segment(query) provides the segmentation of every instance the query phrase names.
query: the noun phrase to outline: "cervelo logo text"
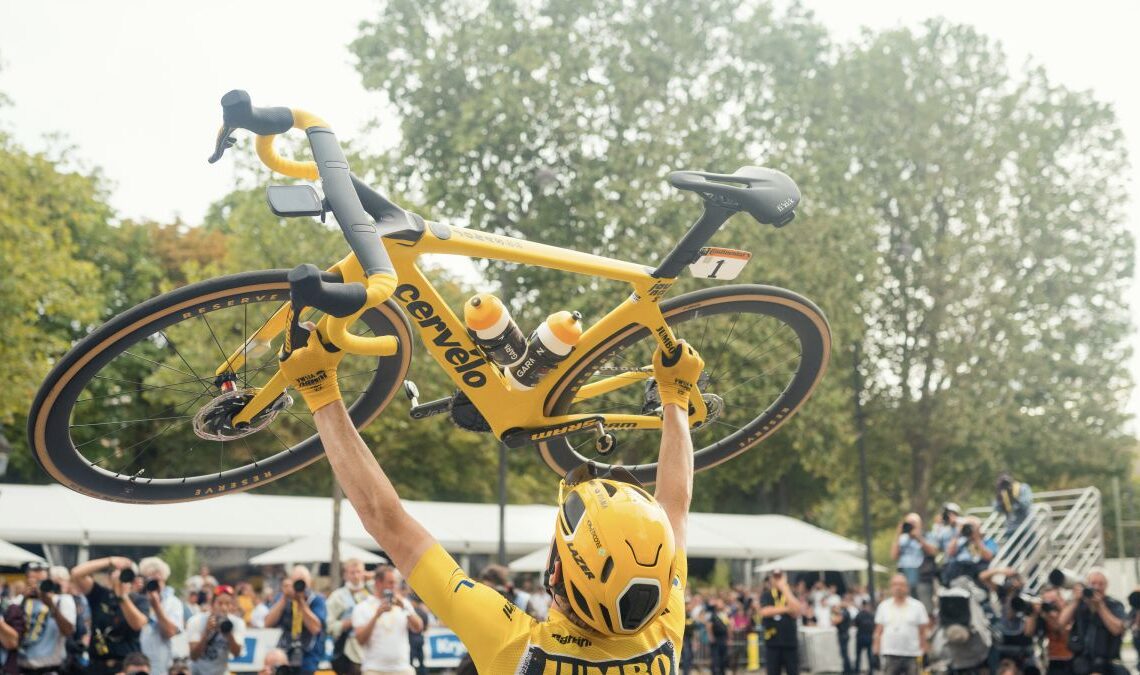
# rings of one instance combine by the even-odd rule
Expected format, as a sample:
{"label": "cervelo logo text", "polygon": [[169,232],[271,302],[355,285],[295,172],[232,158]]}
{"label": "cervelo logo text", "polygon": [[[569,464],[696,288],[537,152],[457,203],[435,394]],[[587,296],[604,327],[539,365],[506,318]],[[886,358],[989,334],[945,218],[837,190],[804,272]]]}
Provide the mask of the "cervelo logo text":
{"label": "cervelo logo text", "polygon": [[183,311],[181,318],[186,319],[194,316],[199,315],[229,307],[243,305],[253,302],[260,302],[277,300],[281,295],[275,292],[244,297],[239,299],[233,298],[225,301],[221,301],[205,304]]}
{"label": "cervelo logo text", "polygon": [[615,660],[591,662],[579,656],[556,653],[552,654],[535,645],[528,647],[517,672],[521,675],[557,675],[567,673],[578,675],[673,675],[677,673],[675,661],[675,647],[671,641],[665,640],[657,648],[645,653]]}
{"label": "cervelo logo text", "polygon": [[551,637],[561,645],[573,644],[579,647],[588,647],[592,645],[592,641],[585,637],[568,635],[564,635],[552,632]]}
{"label": "cervelo logo text", "polygon": [[486,385],[487,377],[481,368],[486,362],[478,349],[467,350],[460,341],[452,338],[457,334],[436,314],[433,305],[420,299],[420,290],[411,284],[402,284],[396,288],[394,295],[399,299],[421,328],[435,328],[436,334],[430,341],[439,347],[446,348],[444,359],[451,365],[454,372],[459,375],[466,385],[477,388]]}
{"label": "cervelo logo text", "polygon": [[216,487],[200,488],[196,489],[194,493],[195,497],[218,494],[254,485],[272,478],[273,474],[271,471],[263,471],[248,478],[244,478],[239,481],[232,481],[228,483],[220,483]]}

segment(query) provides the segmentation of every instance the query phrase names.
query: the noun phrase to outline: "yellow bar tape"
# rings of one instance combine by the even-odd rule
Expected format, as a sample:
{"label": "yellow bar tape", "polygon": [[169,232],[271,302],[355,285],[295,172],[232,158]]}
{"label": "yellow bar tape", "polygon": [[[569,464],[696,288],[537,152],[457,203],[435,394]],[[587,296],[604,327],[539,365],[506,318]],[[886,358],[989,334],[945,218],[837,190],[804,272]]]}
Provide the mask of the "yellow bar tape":
{"label": "yellow bar tape", "polygon": [[[314,181],[319,179],[319,171],[314,161],[298,161],[285,158],[276,152],[273,146],[275,135],[267,136],[258,136],[255,145],[258,157],[271,170],[284,175],[301,179]],[[314,127],[328,127],[327,123],[319,117],[306,111],[296,109],[292,111],[294,122],[293,128],[304,130]]]}

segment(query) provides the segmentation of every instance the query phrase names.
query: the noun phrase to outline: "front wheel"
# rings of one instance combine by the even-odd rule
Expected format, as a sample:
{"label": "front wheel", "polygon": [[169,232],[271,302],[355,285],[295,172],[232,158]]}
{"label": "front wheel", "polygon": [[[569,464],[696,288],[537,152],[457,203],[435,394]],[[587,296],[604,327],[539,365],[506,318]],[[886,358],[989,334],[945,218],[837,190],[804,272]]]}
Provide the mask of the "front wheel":
{"label": "front wheel", "polygon": [[[249,489],[288,475],[319,459],[323,451],[310,413],[302,401],[283,396],[246,429],[233,429],[227,422],[257,388],[276,372],[279,341],[250,348],[248,362],[234,373],[232,392],[223,390],[213,371],[290,298],[286,269],[234,274],[193,284],[159,296],[118,315],[83,339],[54,367],[35,397],[28,423],[30,446],[38,463],[53,479],[78,492],[113,501],[143,503],[191,501]],[[386,358],[346,355],[337,374],[353,424],[362,429],[389,403],[405,377],[411,360],[411,334],[407,320],[391,301],[362,314],[363,335],[395,335],[399,341],[399,352]],[[320,314],[311,309],[301,320],[319,320]]]}
{"label": "front wheel", "polygon": [[[754,447],[788,421],[804,404],[826,371],[831,347],[830,327],[824,315],[811,301],[785,289],[756,285],[735,285],[700,290],[663,301],[660,309],[677,337],[692,344],[706,361],[699,387],[709,409],[708,422],[693,431],[695,471],[707,470]],[[644,414],[655,409],[653,380],[582,400],[575,399],[582,386],[625,372],[639,371],[650,365],[658,341],[644,326],[630,325],[601,342],[563,374],[547,398],[544,413],[549,416],[573,414]],[[660,431],[619,431],[610,438],[615,444],[602,443],[590,432],[581,432],[537,444],[543,460],[562,476],[588,459],[601,466],[622,465],[644,484],[655,482]]]}

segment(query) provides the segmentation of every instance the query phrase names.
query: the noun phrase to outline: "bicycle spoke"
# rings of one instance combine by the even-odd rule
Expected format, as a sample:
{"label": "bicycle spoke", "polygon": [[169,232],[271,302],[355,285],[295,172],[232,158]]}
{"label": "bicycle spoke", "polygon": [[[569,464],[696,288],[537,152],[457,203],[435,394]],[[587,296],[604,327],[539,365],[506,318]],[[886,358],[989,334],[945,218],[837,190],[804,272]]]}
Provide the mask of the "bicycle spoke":
{"label": "bicycle spoke", "polygon": [[209,331],[214,343],[217,347],[223,363],[229,364],[229,356],[226,354],[211,325],[205,314],[201,314],[197,317],[204,322]]}
{"label": "bicycle spoke", "polygon": [[[175,385],[146,385],[143,383],[115,378],[100,375],[96,375],[91,379],[96,379],[128,384],[136,384],[141,385],[138,389],[114,393],[99,398],[104,398],[112,396],[119,396],[129,393],[134,393],[157,389],[162,389],[180,393],[195,394],[199,392],[179,389],[174,389]],[[94,399],[81,399],[84,401]]]}
{"label": "bicycle spoke", "polygon": [[[153,441],[165,434],[170,428],[177,424],[177,422],[171,422],[156,434],[133,444],[122,451],[124,453],[143,443],[147,443],[123,469],[116,472],[119,476],[127,469],[134,465],[143,454],[153,445]],[[203,394],[199,394],[197,398],[190,402],[185,408],[191,407],[204,395],[210,392],[203,392]]]}
{"label": "bicycle spoke", "polygon": [[193,377],[192,374],[170,366],[136,354],[128,350],[123,352],[125,355],[130,356],[145,362],[151,363],[160,367],[168,369],[186,376]]}
{"label": "bicycle spoke", "polygon": [[[162,336],[168,346],[170,346],[183,363],[184,363],[193,375],[200,382],[204,381],[189,363],[178,349],[177,346],[164,331],[159,331],[158,334]],[[208,394],[210,392],[209,387],[203,384],[203,387]]]}
{"label": "bicycle spoke", "polygon": [[[77,450],[80,448],[90,444],[104,439],[121,430],[121,428],[112,430],[105,434],[96,438],[80,443],[73,445]],[[187,401],[196,401],[200,399],[202,395],[201,393],[195,395],[195,399],[188,399],[171,405],[159,412],[158,415],[162,415],[180,406]]]}
{"label": "bicycle spoke", "polygon": [[102,422],[78,424],[71,424],[68,428],[90,427],[117,424],[129,424],[143,422],[148,422],[161,421],[173,419],[186,419],[194,417],[190,415],[184,416],[149,418],[142,418],[130,420],[119,420],[106,422]]}

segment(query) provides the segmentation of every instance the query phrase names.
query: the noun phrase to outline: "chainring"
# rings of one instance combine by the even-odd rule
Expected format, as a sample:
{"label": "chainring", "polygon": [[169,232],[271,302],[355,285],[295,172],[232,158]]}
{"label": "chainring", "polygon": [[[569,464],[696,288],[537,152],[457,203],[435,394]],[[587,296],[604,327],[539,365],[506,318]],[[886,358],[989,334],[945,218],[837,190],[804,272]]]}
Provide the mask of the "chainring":
{"label": "chainring", "polygon": [[466,430],[477,432],[488,432],[492,429],[487,421],[462,390],[457,390],[451,400],[449,411],[450,418],[455,425]]}

